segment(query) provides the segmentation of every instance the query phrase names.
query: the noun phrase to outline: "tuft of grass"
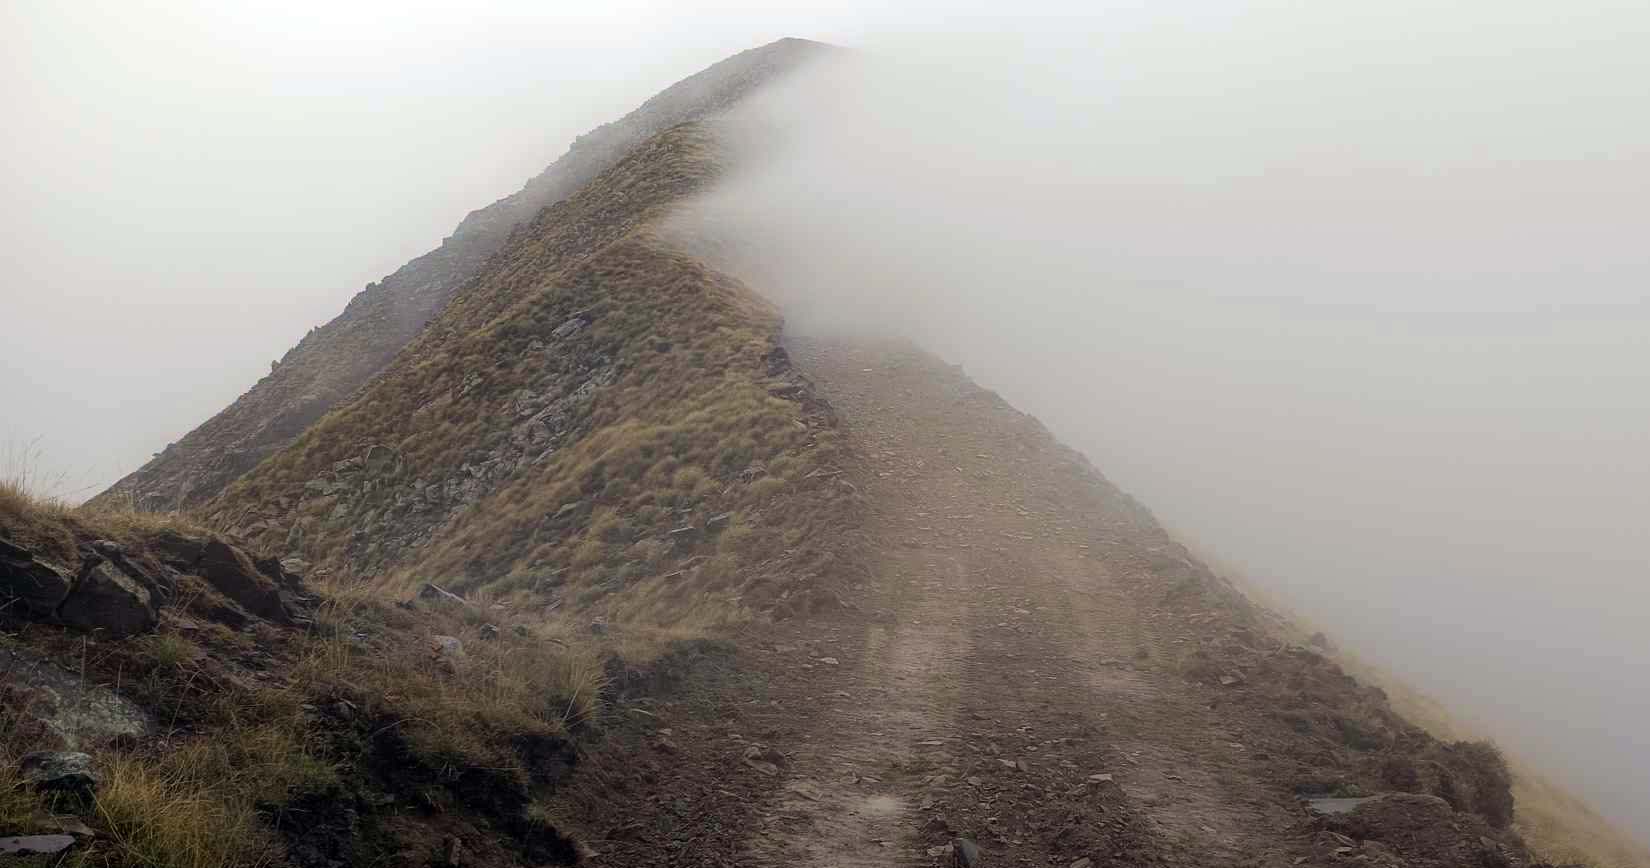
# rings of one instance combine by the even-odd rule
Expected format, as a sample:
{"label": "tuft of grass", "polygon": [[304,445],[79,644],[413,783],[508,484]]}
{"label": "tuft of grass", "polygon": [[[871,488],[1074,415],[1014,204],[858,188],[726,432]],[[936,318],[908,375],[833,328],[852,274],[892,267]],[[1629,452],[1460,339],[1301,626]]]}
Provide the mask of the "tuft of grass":
{"label": "tuft of grass", "polygon": [[[470,605],[417,603],[411,611],[390,604],[389,594],[381,589],[325,604],[317,613],[315,630],[304,641],[303,655],[294,675],[302,691],[313,696],[350,696],[370,719],[389,721],[418,756],[437,769],[448,765],[508,769],[518,766],[517,743],[524,736],[562,738],[599,715],[606,673],[596,649],[576,634],[570,622],[545,622],[487,606],[485,594]],[[439,654],[431,637],[439,635],[459,638],[464,651],[456,658]]]}
{"label": "tuft of grass", "polygon": [[270,865],[280,856],[278,845],[260,824],[253,803],[231,791],[231,785],[205,777],[220,769],[199,748],[177,752],[158,762],[131,757],[117,757],[104,765],[104,781],[96,796],[96,815],[105,832],[85,858],[84,864],[114,866],[138,865],[156,868],[216,868]]}
{"label": "tuft of grass", "polygon": [[200,650],[187,639],[175,633],[157,633],[145,639],[149,656],[154,666],[168,669],[180,667],[193,662]]}

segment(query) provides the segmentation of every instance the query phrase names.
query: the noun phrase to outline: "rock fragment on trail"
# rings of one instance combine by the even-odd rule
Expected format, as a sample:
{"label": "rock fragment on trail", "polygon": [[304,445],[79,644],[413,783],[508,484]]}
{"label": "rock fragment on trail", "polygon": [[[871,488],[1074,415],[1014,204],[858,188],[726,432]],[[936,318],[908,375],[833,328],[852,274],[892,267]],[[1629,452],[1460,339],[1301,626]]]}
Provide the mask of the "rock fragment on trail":
{"label": "rock fragment on trail", "polygon": [[951,858],[951,865],[955,868],[974,868],[980,864],[980,851],[976,843],[969,839],[959,837],[952,840],[950,844],[952,849]]}

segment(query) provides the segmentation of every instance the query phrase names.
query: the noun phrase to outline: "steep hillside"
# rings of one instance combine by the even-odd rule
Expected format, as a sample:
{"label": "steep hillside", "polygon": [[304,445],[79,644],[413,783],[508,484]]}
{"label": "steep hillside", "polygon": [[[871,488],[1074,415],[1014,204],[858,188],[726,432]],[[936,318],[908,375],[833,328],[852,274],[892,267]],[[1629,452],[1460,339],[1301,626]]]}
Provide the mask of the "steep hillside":
{"label": "steep hillside", "polygon": [[656,95],[630,114],[578,138],[566,153],[516,193],[468,215],[440,246],[358,293],[336,319],[310,332],[242,397],[94,499],[96,505],[133,505],[150,510],[193,508],[216,495],[228,484],[293,439],[382,368],[487,264],[519,223],[572,194],[656,133],[683,122],[712,116],[734,104],[756,88],[817,55],[825,46],[803,40],[786,39],[730,57]]}
{"label": "steep hillside", "polygon": [[352,399],[204,507],[206,516],[250,540],[340,577],[399,573],[461,592],[536,595],[551,603],[570,596],[583,606],[612,595],[616,618],[643,609],[672,620],[796,602],[823,556],[807,544],[840,515],[832,418],[778,346],[779,317],[749,289],[662,244],[648,224],[715,177],[718,148],[702,128],[686,124],[656,136],[573,196],[537,216],[383,373]]}
{"label": "steep hillside", "polygon": [[773,612],[782,616],[842,607],[838,581],[857,557],[845,547],[859,514],[834,416],[779,346],[780,317],[745,286],[662,243],[653,224],[720,172],[721,151],[703,126],[686,123],[653,136],[573,195],[531,219],[386,370],[194,515],[62,506],[13,487],[0,490],[0,653],[6,688],[0,715],[0,855],[37,847],[43,865],[66,853],[75,864],[170,866],[408,864],[566,865],[588,857],[587,833],[549,800],[591,767],[586,746],[629,721],[627,697],[661,697],[705,683],[696,661],[727,662],[729,647],[699,640]]}

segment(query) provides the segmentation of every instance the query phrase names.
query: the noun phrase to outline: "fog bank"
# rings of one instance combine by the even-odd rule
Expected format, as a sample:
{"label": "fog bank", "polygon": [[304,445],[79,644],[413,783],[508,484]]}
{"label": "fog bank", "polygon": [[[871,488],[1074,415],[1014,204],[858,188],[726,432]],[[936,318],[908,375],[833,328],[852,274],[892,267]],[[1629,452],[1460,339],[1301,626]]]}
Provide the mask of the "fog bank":
{"label": "fog bank", "polygon": [[781,298],[793,329],[870,331],[914,337],[1046,424],[1195,543],[1283,596],[1354,648],[1490,726],[1497,737],[1628,824],[1650,822],[1650,630],[1650,530],[1650,250],[1641,239],[1650,177],[1650,116],[1631,90],[1650,77],[1645,13],[1625,6],[1571,15],[1483,2],[1442,17],[1402,2],[1357,15],[1294,7],[1183,19],[1137,11],[1081,26],[1029,25],[988,36],[885,41],[856,63],[815,70],[740,118],[752,165],[696,207],[693,216],[760,253],[739,266]]}

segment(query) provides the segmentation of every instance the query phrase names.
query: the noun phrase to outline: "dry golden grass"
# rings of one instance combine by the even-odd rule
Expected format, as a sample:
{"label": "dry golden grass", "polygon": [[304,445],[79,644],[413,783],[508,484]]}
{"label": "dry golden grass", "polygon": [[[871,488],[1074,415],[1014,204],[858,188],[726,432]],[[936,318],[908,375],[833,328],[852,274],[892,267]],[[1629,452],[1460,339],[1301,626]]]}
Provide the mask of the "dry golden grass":
{"label": "dry golden grass", "polygon": [[221,765],[203,756],[199,748],[186,749],[156,761],[119,756],[103,766],[104,781],[97,794],[96,813],[105,832],[98,845],[82,857],[84,865],[151,866],[155,868],[219,868],[271,864],[280,854],[279,848],[259,822],[254,804],[238,786],[237,776],[226,779],[211,777],[223,771]]}
{"label": "dry golden grass", "polygon": [[[427,580],[467,593],[485,590],[521,605],[552,600],[640,628],[738,624],[810,581],[847,518],[846,489],[831,476],[841,447],[832,427],[809,417],[803,403],[774,396],[768,372],[781,322],[775,310],[738,283],[665,244],[647,224],[715,171],[706,138],[691,127],[669,132],[592,188],[604,201],[621,193],[652,205],[620,220],[595,199],[568,202],[567,226],[542,220],[532,226],[537,235],[507,249],[498,267],[460,296],[357,400],[328,414],[293,445],[244,477],[210,505],[212,516],[225,523],[267,522],[262,541],[277,548],[297,539],[304,559],[347,576],[388,572],[408,590]],[[521,462],[475,505],[433,514],[406,506],[424,499],[411,480],[453,480],[512,435],[518,395],[547,387],[547,365],[584,369],[602,359],[616,379],[570,409],[556,451],[540,462]],[[375,443],[393,447],[407,469],[397,478],[378,481],[340,517],[336,498],[304,489]],[[369,521],[428,526],[429,539],[416,546],[375,546],[358,535]],[[569,339],[553,333],[577,312],[590,324]],[[725,514],[727,527],[709,528],[709,518]],[[546,348],[573,347],[565,357]]]}
{"label": "dry golden grass", "polygon": [[[355,590],[343,599],[330,602],[317,614],[317,628],[303,644],[304,654],[293,677],[307,695],[349,697],[369,719],[389,721],[415,753],[434,766],[453,764],[506,770],[518,763],[514,743],[522,736],[563,737],[598,714],[605,675],[597,650],[573,639],[570,626],[531,624],[478,600],[467,606],[451,603],[417,604],[411,612],[392,606],[377,590]],[[462,642],[462,655],[449,657],[437,650],[435,636],[450,636]]]}
{"label": "dry golden grass", "polygon": [[15,543],[61,561],[75,560],[75,536],[110,539],[132,546],[160,531],[171,531],[196,535],[211,533],[213,529],[196,515],[178,512],[142,512],[117,499],[101,501],[96,505],[74,506],[62,498],[44,492],[45,485],[39,468],[42,456],[38,449],[12,444],[0,451],[0,530]]}

